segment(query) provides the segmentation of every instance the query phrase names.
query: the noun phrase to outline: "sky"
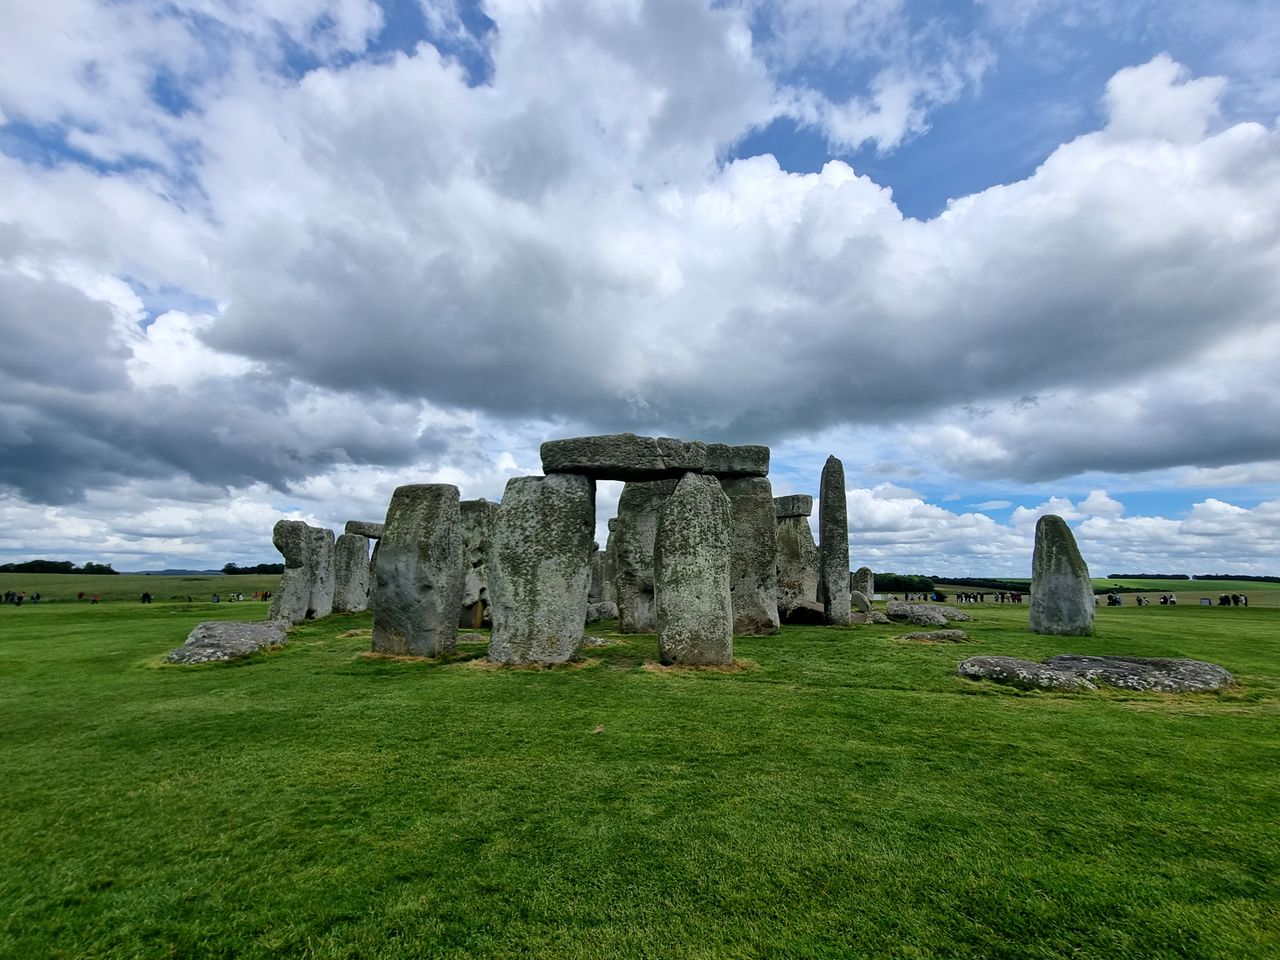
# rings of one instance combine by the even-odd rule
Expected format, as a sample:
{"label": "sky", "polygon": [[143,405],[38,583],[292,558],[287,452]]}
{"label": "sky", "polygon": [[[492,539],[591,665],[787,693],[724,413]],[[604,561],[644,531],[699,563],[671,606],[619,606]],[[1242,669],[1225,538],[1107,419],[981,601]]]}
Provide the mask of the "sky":
{"label": "sky", "polygon": [[[1055,512],[1070,521],[1091,572],[1280,574],[1280,64],[1280,6],[1269,0],[287,0],[247,4],[225,0],[5,0],[0,45],[0,563],[40,557],[110,563],[119,571],[279,562],[269,532],[280,517],[327,525],[381,518],[397,484],[456,483],[463,497],[499,500],[508,478],[540,473],[538,444],[552,438],[619,431],[771,446],[774,494],[813,493],[829,453],[845,462],[853,567],[935,575],[1028,576],[1035,518]],[[599,484],[599,539],[622,485]]]}

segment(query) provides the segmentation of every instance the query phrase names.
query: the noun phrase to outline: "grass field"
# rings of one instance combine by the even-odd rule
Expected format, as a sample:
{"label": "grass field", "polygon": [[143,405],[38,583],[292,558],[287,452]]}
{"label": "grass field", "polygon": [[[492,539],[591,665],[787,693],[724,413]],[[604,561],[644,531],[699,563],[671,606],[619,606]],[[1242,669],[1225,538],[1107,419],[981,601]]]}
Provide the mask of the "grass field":
{"label": "grass field", "polygon": [[[1176,594],[1180,605],[1197,604],[1201,598],[1210,598],[1215,604],[1220,594],[1242,593],[1248,596],[1250,607],[1280,607],[1280,584],[1252,581],[1187,581],[1120,579],[1116,580],[1094,578],[1093,583],[1095,590],[1104,592],[1113,587],[1131,588],[1143,592],[1139,594],[1123,594],[1125,604],[1131,604],[1138,595],[1145,595],[1156,605],[1161,594]],[[952,596],[959,591],[979,592],[985,588],[949,584],[939,581],[936,587]],[[990,596],[994,591],[986,589],[986,593]],[[1021,582],[1015,579],[1009,582]],[[1024,581],[1029,586],[1029,579]]]}
{"label": "grass field", "polygon": [[274,590],[280,579],[279,575],[209,576],[156,576],[131,574],[99,575],[0,573],[0,592],[21,591],[30,596],[35,593],[41,594],[42,602],[76,602],[78,593],[82,592],[88,597],[98,594],[103,602],[138,602],[143,592],[151,592],[155,601],[181,599],[191,595],[195,600],[208,601],[214,592],[224,596],[233,590],[250,598],[255,591]]}
{"label": "grass field", "polygon": [[[165,667],[160,659],[199,619],[265,616],[265,604],[111,603],[0,607],[0,904],[0,957],[96,957],[684,957],[1193,958],[1280,957],[1280,609],[1101,608],[1096,638],[1064,640],[1025,633],[1026,607],[973,607],[972,645],[940,646],[898,641],[899,628],[787,628],[780,637],[738,640],[739,672],[655,671],[656,640],[638,635],[597,651],[580,667],[540,671],[484,669],[484,637],[462,643],[458,660],[437,663],[369,659],[368,615],[344,615],[294,628],[290,645],[235,666]],[[1203,657],[1229,667],[1241,683],[1222,695],[1023,693],[955,678],[957,660],[981,652],[1039,657],[1067,652]]]}

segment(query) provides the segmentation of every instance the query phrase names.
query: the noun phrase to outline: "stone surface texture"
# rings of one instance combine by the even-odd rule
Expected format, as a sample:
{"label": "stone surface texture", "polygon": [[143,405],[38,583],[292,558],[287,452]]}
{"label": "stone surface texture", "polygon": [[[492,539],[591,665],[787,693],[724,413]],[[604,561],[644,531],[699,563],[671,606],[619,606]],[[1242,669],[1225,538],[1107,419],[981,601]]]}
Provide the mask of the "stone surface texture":
{"label": "stone surface texture", "polygon": [[334,550],[335,582],[332,608],[336,612],[358,612],[368,609],[371,582],[370,577],[370,540],[366,536],[345,532],[337,538]]}
{"label": "stone surface texture", "polygon": [[845,476],[842,462],[834,456],[829,456],[822,470],[819,499],[819,567],[818,600],[823,604],[827,622],[836,625],[849,625],[851,616],[849,580],[849,546]]}
{"label": "stone surface texture", "polygon": [[619,631],[623,633],[652,633],[657,631],[654,573],[654,555],[659,519],[663,508],[678,485],[677,479],[655,481],[627,482],[619,498],[618,513],[612,536],[616,550],[616,600],[619,611]]}
{"label": "stone surface texture", "polygon": [[769,468],[769,449],[762,446],[732,446],[666,438],[645,437],[628,433],[546,441],[541,446],[543,472],[579,474],[595,479],[634,481],[677,479],[686,472],[711,473],[727,476],[766,476]]}
{"label": "stone surface texture", "polygon": [[367,537],[371,540],[377,540],[381,539],[385,527],[384,523],[361,521],[347,521],[344,528],[344,533]]}
{"label": "stone surface texture", "polygon": [[958,629],[944,629],[932,631],[914,632],[903,635],[900,639],[926,642],[945,643],[954,643],[967,642],[970,638],[965,631]]}
{"label": "stone surface texture", "polygon": [[608,519],[608,534],[605,549],[602,556],[601,570],[602,580],[601,601],[617,603],[617,596],[616,583],[618,566],[617,561],[617,544],[614,531],[617,517]]}
{"label": "stone surface texture", "polygon": [[969,614],[953,606],[947,605],[936,605],[935,609],[941,613],[948,621],[959,622],[963,622],[972,621],[973,617]]}
{"label": "stone surface texture", "polygon": [[875,595],[875,581],[874,572],[868,567],[864,566],[859,568],[851,574],[850,589],[861,593],[869,600],[873,600]]}
{"label": "stone surface texture", "polygon": [[1219,665],[1197,660],[1063,654],[1052,657],[1042,663],[998,656],[976,657],[963,661],[957,669],[959,675],[973,679],[985,679],[1026,689],[1093,690],[1100,684],[1128,690],[1173,693],[1202,693],[1220,690],[1234,683],[1232,675]]}
{"label": "stone surface texture", "polygon": [[891,621],[904,621],[923,626],[934,626],[945,627],[948,623],[946,616],[937,608],[929,605],[908,603],[903,601],[891,600],[886,604],[885,613]]}
{"label": "stone surface texture", "polygon": [[199,624],[190,632],[184,645],[168,653],[166,657],[167,662],[191,664],[241,659],[259,650],[284,645],[287,641],[287,623],[281,619],[254,623],[244,623],[224,621],[206,622]]}
{"label": "stone surface texture", "polygon": [[775,516],[779,519],[790,517],[808,517],[812,515],[813,501],[813,496],[802,494],[774,497]]}
{"label": "stone surface texture", "polygon": [[790,615],[804,604],[817,602],[819,554],[808,520],[802,515],[789,515],[778,519],[776,528],[777,544],[777,588],[779,611],[783,622],[794,622]]}
{"label": "stone surface texture", "polygon": [[779,631],[777,584],[777,529],[771,483],[766,477],[747,477],[722,480],[721,486],[730,503],[731,515],[731,593],[733,608],[733,632],[735,636],[772,635]]}
{"label": "stone surface texture", "polygon": [[376,552],[372,649],[379,653],[433,657],[452,652],[456,647],[459,608],[463,584],[463,548],[458,488],[447,484],[417,484],[398,487],[391,498],[384,531]]}
{"label": "stone surface texture", "polygon": [[994,682],[1022,689],[1043,689],[1067,691],[1096,690],[1096,686],[1088,680],[1067,671],[1055,669],[1040,663],[1003,656],[980,656],[965,659],[957,666],[957,675],[974,680],[988,679]]}
{"label": "stone surface texture", "polygon": [[869,613],[872,608],[870,600],[861,592],[857,590],[851,590],[850,596],[851,608],[855,612],[863,614]]}
{"label": "stone surface texture", "polygon": [[327,616],[332,612],[335,582],[334,563],[334,535],[332,530],[308,526],[304,521],[280,520],[273,529],[273,542],[284,558],[285,568],[272,600],[269,618],[298,623]]}
{"label": "stone surface texture", "polygon": [[463,583],[458,626],[466,628],[481,627],[486,619],[489,600],[488,569],[498,505],[484,499],[460,501],[461,530],[463,545]]}
{"label": "stone surface texture", "polygon": [[607,601],[596,602],[587,606],[586,623],[592,623],[606,619],[616,619],[618,616],[618,609],[615,603]]}
{"label": "stone surface texture", "polygon": [[717,478],[689,473],[680,480],[661,512],[654,559],[657,600],[659,656],[663,664],[700,665],[723,665],[733,663],[733,610],[731,592],[731,507]]}
{"label": "stone surface texture", "polygon": [[1087,566],[1078,549],[1073,534],[1065,521],[1057,515],[1044,515],[1037,520],[1033,555],[1029,623],[1030,632],[1049,635],[1085,636],[1093,634],[1095,610],[1094,595]]}
{"label": "stone surface texture", "polygon": [[594,482],[584,475],[554,474],[543,477],[521,477],[508,480],[496,521],[489,573],[492,631],[488,654],[490,661],[509,665],[562,663],[576,658],[583,639],[595,521]]}

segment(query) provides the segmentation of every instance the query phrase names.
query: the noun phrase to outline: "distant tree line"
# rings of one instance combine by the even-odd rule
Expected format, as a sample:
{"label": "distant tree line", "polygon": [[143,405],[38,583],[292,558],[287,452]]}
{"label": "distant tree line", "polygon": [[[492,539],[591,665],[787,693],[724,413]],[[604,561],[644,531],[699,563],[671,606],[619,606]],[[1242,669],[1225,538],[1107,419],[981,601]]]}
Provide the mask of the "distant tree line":
{"label": "distant tree line", "polygon": [[88,562],[79,567],[69,561],[33,560],[19,563],[12,563],[0,565],[0,572],[9,573],[87,574],[98,575],[119,575],[110,565]]}
{"label": "distant tree line", "polygon": [[225,575],[249,575],[282,574],[284,570],[284,563],[264,563],[252,566],[242,567],[234,563],[228,563],[221,569]]}
{"label": "distant tree line", "polygon": [[1193,578],[1199,581],[1219,581],[1228,580],[1271,583],[1280,583],[1280,577],[1274,576],[1253,576],[1234,574],[1221,574],[1217,575],[1198,575]]}
{"label": "distant tree line", "polygon": [[[1024,593],[1029,590],[1029,581],[1012,581],[996,578],[942,577],[935,575],[934,579],[951,585],[967,586],[989,591],[1017,592]],[[877,586],[879,586],[879,579],[877,575]]]}
{"label": "distant tree line", "polygon": [[1189,575],[1181,574],[1177,575],[1169,574],[1127,573],[1113,573],[1108,575],[1108,579],[1136,579],[1159,580],[1179,580],[1186,581],[1192,579]]}
{"label": "distant tree line", "polygon": [[919,575],[905,575],[888,572],[884,573],[875,572],[875,587],[877,592],[892,593],[921,592],[925,593],[932,592],[934,588],[934,582],[930,577]]}

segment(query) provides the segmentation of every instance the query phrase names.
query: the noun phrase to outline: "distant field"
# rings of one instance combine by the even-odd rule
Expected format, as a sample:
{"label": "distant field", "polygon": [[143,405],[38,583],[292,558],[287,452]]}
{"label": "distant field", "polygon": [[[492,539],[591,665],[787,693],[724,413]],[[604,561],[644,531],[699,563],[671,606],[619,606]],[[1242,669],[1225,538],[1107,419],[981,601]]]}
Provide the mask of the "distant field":
{"label": "distant field", "polygon": [[233,590],[250,598],[255,591],[274,590],[280,579],[279,575],[207,576],[83,575],[0,573],[0,594],[9,591],[23,591],[29,596],[38,592],[42,597],[41,602],[75,602],[80,591],[88,597],[98,594],[103,602],[139,601],[142,592],[151,592],[154,602],[181,601],[189,595],[196,601],[207,601],[214,592],[224,597]]}
{"label": "distant field", "polygon": [[[1247,595],[1250,607],[1280,607],[1280,584],[1264,583],[1253,581],[1185,581],[1093,578],[1095,591],[1103,591],[1116,586],[1138,589],[1142,594],[1124,594],[1124,603],[1129,604],[1139,595],[1148,596],[1156,605],[1161,594],[1176,594],[1179,605],[1196,605],[1203,596],[1209,598],[1216,604],[1219,594],[1241,593]],[[954,585],[939,582],[936,588],[951,595],[961,591],[995,593],[989,588]],[[1030,580],[1009,578],[1009,582],[1023,582],[1029,590]]]}

